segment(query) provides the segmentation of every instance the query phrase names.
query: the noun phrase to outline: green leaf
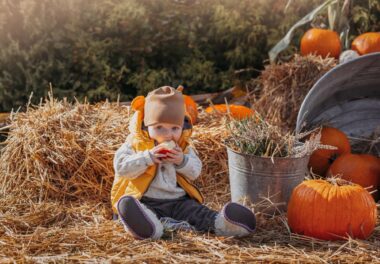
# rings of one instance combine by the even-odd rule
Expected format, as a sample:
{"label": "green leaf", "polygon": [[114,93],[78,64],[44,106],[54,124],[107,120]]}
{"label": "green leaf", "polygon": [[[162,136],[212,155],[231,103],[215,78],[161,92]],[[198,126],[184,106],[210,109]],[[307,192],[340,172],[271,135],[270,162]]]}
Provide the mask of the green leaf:
{"label": "green leaf", "polygon": [[351,9],[353,2],[352,0],[345,0],[342,6],[340,15],[338,25],[337,31],[340,32],[340,38],[341,38],[344,49],[349,49],[350,45],[349,39],[350,23],[350,19]]}

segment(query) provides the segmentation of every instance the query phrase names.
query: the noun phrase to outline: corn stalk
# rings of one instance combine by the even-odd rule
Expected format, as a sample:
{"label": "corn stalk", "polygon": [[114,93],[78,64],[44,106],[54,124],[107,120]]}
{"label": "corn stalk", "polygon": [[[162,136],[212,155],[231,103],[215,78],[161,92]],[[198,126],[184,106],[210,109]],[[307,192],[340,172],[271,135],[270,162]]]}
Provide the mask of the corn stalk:
{"label": "corn stalk", "polygon": [[338,1],[334,4],[329,5],[328,8],[328,15],[329,27],[330,29],[339,33],[342,42],[342,46],[346,49],[349,47],[349,43],[348,38],[350,28],[349,23],[350,11],[352,7],[353,1],[354,0],[345,0],[343,1]]}

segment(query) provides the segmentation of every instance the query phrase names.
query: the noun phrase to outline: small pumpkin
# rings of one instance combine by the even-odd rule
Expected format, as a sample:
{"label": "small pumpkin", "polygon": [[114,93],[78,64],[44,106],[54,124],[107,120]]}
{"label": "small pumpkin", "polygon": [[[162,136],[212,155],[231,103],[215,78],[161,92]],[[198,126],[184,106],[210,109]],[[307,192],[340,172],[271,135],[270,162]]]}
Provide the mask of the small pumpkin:
{"label": "small pumpkin", "polygon": [[303,235],[325,240],[338,240],[350,236],[354,238],[365,239],[373,232],[376,223],[377,211],[376,203],[368,191],[359,185],[355,184],[351,184],[338,179],[333,179],[329,180],[308,180],[303,182],[294,189],[288,204],[288,209],[287,213],[289,226],[293,232]]}
{"label": "small pumpkin", "polygon": [[185,95],[184,94],[184,99],[187,113],[188,113],[191,119],[193,125],[194,124],[195,124],[197,120],[198,114],[197,105],[196,103],[191,96]]}
{"label": "small pumpkin", "polygon": [[333,146],[338,149],[319,149],[313,152],[310,158],[308,167],[312,169],[313,172],[321,176],[325,176],[327,171],[329,167],[336,158],[340,155],[344,153],[351,153],[351,147],[349,141],[347,137],[343,132],[336,128],[330,127],[323,127],[321,131],[321,144]]}
{"label": "small pumpkin", "polygon": [[323,57],[327,57],[328,56],[338,58],[341,52],[341,44],[339,36],[337,32],[326,29],[311,28],[303,36],[301,40],[301,54],[304,56],[310,54],[314,54],[319,55]]}
{"label": "small pumpkin", "polygon": [[205,112],[209,113],[213,113],[218,112],[223,114],[228,113],[228,107],[232,117],[236,119],[245,119],[253,116],[255,111],[247,107],[239,105],[234,105],[232,104],[227,106],[226,104],[217,104],[219,105],[214,105],[209,107],[205,109]]}
{"label": "small pumpkin", "polygon": [[[332,164],[329,168],[328,175],[341,177],[341,178],[352,182],[360,185],[365,188],[370,192],[371,192],[377,189],[379,183],[380,171],[380,167],[377,158],[371,155],[365,154],[357,154],[345,153],[337,158]],[[374,197],[378,197],[376,193],[374,193]]]}
{"label": "small pumpkin", "polygon": [[369,32],[360,35],[353,40],[352,45],[352,49],[356,51],[361,55],[362,55],[375,52],[380,52],[380,33],[378,32]]}

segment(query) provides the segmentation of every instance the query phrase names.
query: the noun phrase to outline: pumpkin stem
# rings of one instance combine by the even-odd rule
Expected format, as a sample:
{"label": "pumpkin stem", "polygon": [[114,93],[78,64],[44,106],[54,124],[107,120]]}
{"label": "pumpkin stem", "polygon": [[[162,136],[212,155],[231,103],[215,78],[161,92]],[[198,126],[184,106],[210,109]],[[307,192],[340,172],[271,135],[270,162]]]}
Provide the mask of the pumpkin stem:
{"label": "pumpkin stem", "polygon": [[336,176],[331,176],[333,177],[326,178],[326,182],[327,180],[330,184],[338,186],[355,185],[352,182],[345,180]]}

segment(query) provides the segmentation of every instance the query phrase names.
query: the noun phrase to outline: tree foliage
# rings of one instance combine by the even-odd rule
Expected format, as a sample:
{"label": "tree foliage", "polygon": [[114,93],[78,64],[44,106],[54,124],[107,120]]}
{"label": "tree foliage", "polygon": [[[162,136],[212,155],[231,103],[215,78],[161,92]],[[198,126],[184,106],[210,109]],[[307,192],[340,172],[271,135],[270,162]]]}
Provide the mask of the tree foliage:
{"label": "tree foliage", "polygon": [[[299,0],[293,2],[285,12],[286,0],[162,0],[158,1],[140,0],[0,0],[0,111],[7,111],[25,104],[32,91],[34,103],[47,94],[49,83],[53,84],[55,96],[81,99],[85,97],[93,102],[107,98],[114,100],[120,95],[121,100],[128,100],[138,94],[144,94],[148,91],[165,84],[176,86],[180,84],[185,85],[187,93],[215,92],[240,84],[245,80],[256,76],[258,72],[251,69],[262,69],[269,50],[286,32],[292,24],[322,0],[305,1]],[[379,5],[368,6],[368,1],[362,1],[362,5],[356,6],[353,22],[356,32],[371,30],[379,30]],[[299,44],[295,40],[293,50]]]}

